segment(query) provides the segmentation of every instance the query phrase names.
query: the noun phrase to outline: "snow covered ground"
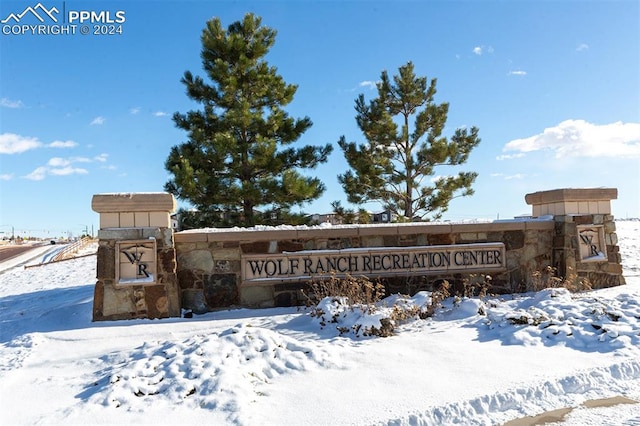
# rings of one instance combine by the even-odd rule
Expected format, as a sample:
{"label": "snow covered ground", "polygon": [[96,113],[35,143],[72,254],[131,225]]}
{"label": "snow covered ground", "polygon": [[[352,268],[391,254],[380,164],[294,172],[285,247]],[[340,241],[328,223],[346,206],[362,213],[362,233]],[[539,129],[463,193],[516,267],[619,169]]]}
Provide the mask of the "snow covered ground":
{"label": "snow covered ground", "polygon": [[[578,407],[566,416],[564,424],[580,425],[591,424],[640,425],[640,402],[593,409],[580,406],[588,400],[621,396],[640,401],[640,221],[619,221],[617,227],[627,286],[574,295],[558,289],[506,298],[447,300],[434,318],[412,321],[400,326],[394,336],[386,338],[356,337],[355,333],[340,334],[335,325],[311,316],[309,311],[292,308],[222,311],[188,319],[144,320],[92,323],[91,314],[96,262],[95,256],[30,268],[16,266],[0,270],[0,425],[64,424],[177,424],[310,425],[359,425],[502,424],[511,420],[565,407]],[[359,312],[346,312],[342,321],[367,321]],[[423,293],[412,300],[419,304]]]}

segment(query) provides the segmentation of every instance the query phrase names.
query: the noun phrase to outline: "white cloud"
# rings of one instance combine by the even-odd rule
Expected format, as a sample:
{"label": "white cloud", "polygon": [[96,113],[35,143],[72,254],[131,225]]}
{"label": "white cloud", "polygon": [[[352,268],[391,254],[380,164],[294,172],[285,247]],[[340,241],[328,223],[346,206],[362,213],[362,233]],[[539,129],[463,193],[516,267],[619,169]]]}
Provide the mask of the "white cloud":
{"label": "white cloud", "polygon": [[583,120],[566,120],[556,126],[544,129],[542,133],[525,138],[510,141],[503,147],[503,151],[516,151],[523,153],[544,150],[555,151],[555,158],[570,157],[640,157],[640,123],[631,123],[615,122],[610,124],[600,125],[589,123]]}
{"label": "white cloud", "polygon": [[161,111],[156,111],[158,112],[154,112],[153,115],[157,117],[163,117],[169,115],[165,112]]}
{"label": "white cloud", "polygon": [[99,162],[106,162],[109,154],[103,153],[96,156],[92,159]]}
{"label": "white cloud", "polygon": [[484,53],[488,53],[490,54],[494,52],[494,50],[492,46],[487,46],[481,45],[483,46],[477,46],[472,49],[473,53],[479,56],[483,55]]}
{"label": "white cloud", "polygon": [[129,110],[130,114],[134,115],[138,114],[141,110],[139,107],[134,107]]}
{"label": "white cloud", "polygon": [[71,162],[74,162],[89,163],[93,161],[89,158],[85,157],[73,157],[69,158],[70,163]]}
{"label": "white cloud", "polygon": [[47,167],[42,166],[37,168],[32,172],[24,177],[27,179],[37,181],[43,180],[45,178],[47,170],[48,170]]}
{"label": "white cloud", "polygon": [[584,43],[581,43],[581,44],[577,46],[576,51],[585,51],[589,49],[589,48],[588,44]]}
{"label": "white cloud", "polygon": [[490,176],[493,177],[501,177],[505,179],[505,180],[520,179],[524,179],[526,176],[524,174],[518,173],[511,175],[507,175],[503,173],[491,173]]}
{"label": "white cloud", "polygon": [[12,174],[0,174],[0,180],[4,180],[7,181],[13,179],[14,175]]}
{"label": "white cloud", "polygon": [[99,117],[95,117],[91,122],[90,125],[102,125],[107,120],[103,117],[101,116],[97,116]]}
{"label": "white cloud", "polygon": [[374,81],[363,81],[359,83],[359,87],[366,87],[372,90],[377,88],[377,83]]}
{"label": "white cloud", "polygon": [[1,98],[0,101],[0,106],[8,108],[16,109],[19,108],[23,108],[24,106],[23,102],[19,100],[15,101],[8,98]]}
{"label": "white cloud", "polygon": [[377,89],[377,81],[365,80],[364,80],[360,82],[355,86],[349,89],[348,88],[348,92],[355,92],[362,88],[365,88],[369,90],[373,90]]}
{"label": "white cloud", "polygon": [[522,70],[515,70],[513,71],[509,71],[508,75],[523,76],[527,75],[527,72]]}
{"label": "white cloud", "polygon": [[88,171],[86,169],[69,167],[66,167],[62,168],[58,168],[50,169],[49,172],[50,174],[58,176],[65,176],[73,174],[88,174]]}
{"label": "white cloud", "polygon": [[92,158],[84,157],[72,157],[66,158],[54,157],[49,160],[48,165],[54,167],[64,167],[69,165],[73,163],[86,163],[99,162],[103,163],[107,161],[108,155],[109,154],[103,153]]}
{"label": "white cloud", "polygon": [[524,179],[526,175],[519,173],[512,175],[506,175],[505,178],[506,180],[517,179]]}
{"label": "white cloud", "polygon": [[[46,176],[66,176],[74,174],[89,174],[88,170],[83,168],[73,167],[72,164],[77,163],[92,163],[96,162],[103,163],[107,162],[108,154],[102,153],[92,158],[84,157],[71,157],[67,158],[55,157],[50,158],[46,165],[38,168],[28,175],[24,176],[24,178],[37,181],[45,179]],[[104,166],[103,166],[100,168],[109,168]]]}
{"label": "white cloud", "polygon": [[23,177],[30,180],[39,181],[44,180],[46,176],[50,175],[55,176],[66,176],[74,174],[89,174],[87,169],[70,167],[71,161],[60,158],[51,158],[46,166],[37,167],[33,172]]}
{"label": "white cloud", "polygon": [[55,141],[45,145],[35,137],[31,137],[23,136],[11,133],[0,134],[0,154],[14,154],[21,153],[26,151],[43,147],[56,148],[72,148],[78,145],[76,142],[70,140],[66,141]]}
{"label": "white cloud", "polygon": [[55,141],[47,145],[48,147],[55,148],[72,148],[77,146],[78,144],[73,141],[69,140],[67,141]]}
{"label": "white cloud", "polygon": [[29,150],[38,148],[42,146],[42,144],[36,137],[27,137],[11,133],[0,134],[0,154],[12,154],[21,153]]}
{"label": "white cloud", "polygon": [[500,155],[496,157],[496,160],[500,161],[513,159],[520,158],[524,157],[526,155],[523,153],[518,153],[516,154],[508,154]]}
{"label": "white cloud", "polygon": [[63,167],[67,166],[72,163],[71,162],[70,160],[61,158],[59,157],[54,157],[49,160],[47,164],[52,167]]}

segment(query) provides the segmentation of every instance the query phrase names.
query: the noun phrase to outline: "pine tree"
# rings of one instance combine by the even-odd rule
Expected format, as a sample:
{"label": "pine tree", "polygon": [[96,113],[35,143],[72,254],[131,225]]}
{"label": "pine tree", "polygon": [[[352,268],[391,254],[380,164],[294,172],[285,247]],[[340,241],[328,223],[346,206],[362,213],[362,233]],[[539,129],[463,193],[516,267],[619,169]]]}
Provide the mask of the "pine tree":
{"label": "pine tree", "polygon": [[174,177],[164,185],[166,190],[191,203],[200,213],[205,225],[253,225],[261,220],[256,214],[256,208],[285,209],[317,199],[326,188],[319,179],[302,175],[300,169],[313,168],[326,160],[333,147],[329,144],[323,147],[307,146],[296,148],[292,146],[313,123],[308,117],[292,119],[283,108],[293,100],[297,86],[286,83],[273,66],[269,66],[264,58],[275,41],[276,31],[261,24],[261,18],[246,13],[242,21],[233,22],[225,31],[218,17],[208,21],[202,33],[202,65],[210,83],[186,70],[182,80],[189,98],[202,105],[202,109],[189,111],[185,114],[175,113],[173,119],[177,127],[188,132],[188,141],[173,147],[164,166]]}
{"label": "pine tree", "polygon": [[335,218],[339,224],[354,224],[352,223],[366,224],[371,223],[371,218],[369,212],[362,208],[360,208],[357,212],[352,209],[348,209],[342,206],[341,201],[333,201],[331,205]]}
{"label": "pine tree", "polygon": [[436,79],[432,79],[427,87],[427,77],[416,77],[413,64],[408,62],[391,81],[386,71],[382,72],[380,80],[377,84],[378,96],[367,104],[362,94],[355,100],[356,120],[367,142],[359,145],[346,141],[343,135],[338,142],[351,169],[338,177],[351,203],[380,202],[384,208],[408,219],[439,219],[446,210],[453,197],[473,195],[472,185],[478,173],[459,171],[457,175],[432,178],[432,186],[425,185],[425,179],[435,175],[437,166],[456,166],[466,162],[472,149],[479,144],[478,128],[456,129],[451,139],[441,136],[447,119],[449,103],[436,104],[433,99],[436,93]]}

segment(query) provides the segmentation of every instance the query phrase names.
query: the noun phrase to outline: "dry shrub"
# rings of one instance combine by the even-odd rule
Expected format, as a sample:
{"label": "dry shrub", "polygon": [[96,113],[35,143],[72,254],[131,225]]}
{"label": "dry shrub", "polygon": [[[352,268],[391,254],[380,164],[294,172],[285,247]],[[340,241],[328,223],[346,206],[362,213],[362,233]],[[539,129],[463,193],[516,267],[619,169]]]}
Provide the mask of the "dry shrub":
{"label": "dry shrub", "polygon": [[579,276],[569,268],[569,273],[567,277],[558,277],[556,268],[548,266],[542,271],[535,271],[532,275],[533,290],[536,292],[547,288],[558,288],[563,287],[572,292],[582,292],[591,290],[592,288],[591,284],[588,278]]}
{"label": "dry shrub", "polygon": [[[353,333],[356,337],[363,336],[372,336],[385,337],[392,336],[397,326],[418,318],[423,319],[433,316],[444,300],[450,296],[450,285],[449,281],[443,281],[435,287],[431,294],[431,302],[423,306],[419,306],[410,301],[409,296],[400,296],[392,306],[385,305],[386,301],[382,301],[385,295],[385,288],[380,282],[372,282],[365,276],[355,277],[348,275],[344,277],[337,277],[333,272],[327,279],[311,281],[309,291],[303,291],[307,306],[311,308],[310,315],[319,319],[321,328],[331,324],[336,324],[336,328],[340,334]],[[364,326],[359,323],[352,324],[344,321],[348,316],[347,312],[353,312],[358,309],[363,315],[381,314],[380,327],[372,326]],[[327,309],[326,299],[329,299],[334,308]]]}
{"label": "dry shrub", "polygon": [[450,284],[446,279],[439,284],[438,288],[434,288],[431,295],[431,302],[420,314],[420,318],[423,319],[434,316],[436,309],[441,306],[442,302],[450,296]]}
{"label": "dry shrub", "polygon": [[[368,337],[368,336],[389,337],[394,334],[396,324],[394,322],[391,318],[384,318],[380,319],[381,328],[378,328],[374,326],[367,327],[363,327],[363,336]],[[357,330],[356,333],[357,336]]]}
{"label": "dry shrub", "polygon": [[366,276],[354,277],[348,274],[344,277],[337,277],[334,271],[332,272],[328,279],[320,280],[315,280],[310,283],[310,293],[304,293],[307,301],[307,306],[314,306],[326,297],[345,297],[348,301],[349,305],[368,306],[372,308],[378,302],[385,296],[385,288],[380,282],[371,282]]}
{"label": "dry shrub", "polygon": [[391,312],[390,319],[396,323],[403,323],[417,317],[421,317],[422,311],[420,307],[416,305],[406,305],[404,306],[394,305]]}
{"label": "dry shrub", "polygon": [[463,282],[464,292],[463,296],[469,298],[477,297],[482,298],[487,297],[487,292],[491,285],[492,278],[490,275],[478,274],[470,274],[469,277],[464,279]]}

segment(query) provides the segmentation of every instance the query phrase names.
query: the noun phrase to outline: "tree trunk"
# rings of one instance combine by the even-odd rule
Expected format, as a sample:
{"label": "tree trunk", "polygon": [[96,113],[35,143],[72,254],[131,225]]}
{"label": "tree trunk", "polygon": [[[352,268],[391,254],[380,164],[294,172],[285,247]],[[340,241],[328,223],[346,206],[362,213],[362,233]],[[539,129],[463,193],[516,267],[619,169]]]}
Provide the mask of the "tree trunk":
{"label": "tree trunk", "polygon": [[405,147],[405,165],[406,175],[405,179],[406,185],[405,204],[405,217],[412,219],[413,215],[412,195],[413,187],[413,182],[412,177],[413,173],[411,161],[412,155],[409,137],[409,118],[407,114],[404,114],[404,129],[403,134]]}

